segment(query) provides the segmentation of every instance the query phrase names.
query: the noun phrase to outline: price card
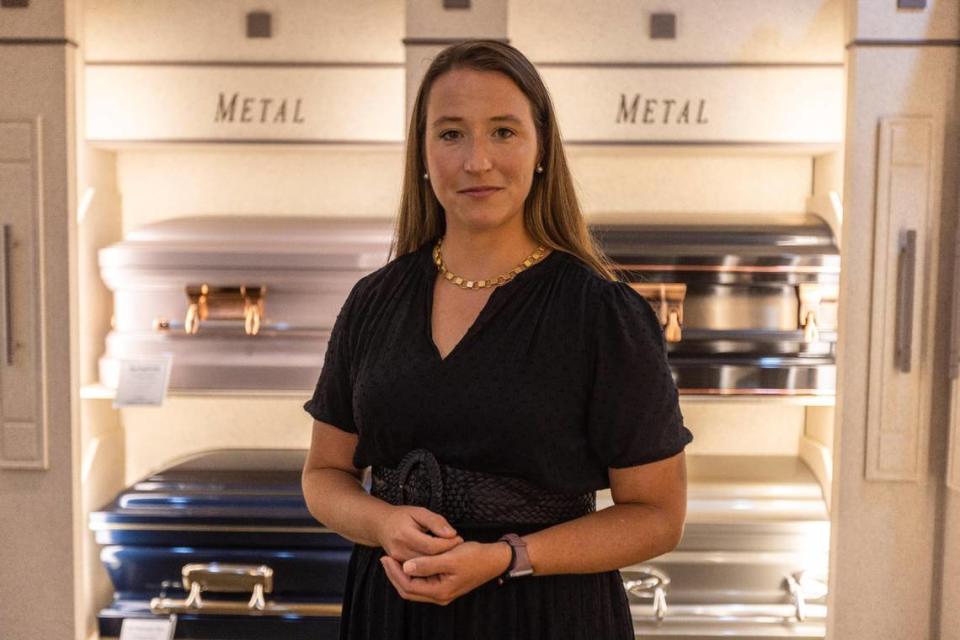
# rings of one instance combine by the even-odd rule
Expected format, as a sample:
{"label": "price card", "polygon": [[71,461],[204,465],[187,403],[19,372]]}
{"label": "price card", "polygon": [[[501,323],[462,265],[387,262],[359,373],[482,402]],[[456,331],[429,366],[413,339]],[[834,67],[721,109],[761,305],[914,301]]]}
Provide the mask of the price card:
{"label": "price card", "polygon": [[133,406],[161,406],[167,393],[172,363],[172,354],[165,354],[158,356],[123,359],[119,361],[119,371],[117,391],[113,404],[114,408]]}
{"label": "price card", "polygon": [[120,640],[173,640],[176,624],[176,615],[172,615],[167,619],[153,619],[127,618],[123,620],[120,635]]}

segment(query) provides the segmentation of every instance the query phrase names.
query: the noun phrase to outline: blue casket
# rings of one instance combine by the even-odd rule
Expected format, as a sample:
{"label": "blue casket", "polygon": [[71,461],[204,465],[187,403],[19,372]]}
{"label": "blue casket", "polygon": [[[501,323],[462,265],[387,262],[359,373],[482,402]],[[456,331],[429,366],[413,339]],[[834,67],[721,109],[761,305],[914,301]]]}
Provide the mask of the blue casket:
{"label": "blue casket", "polygon": [[308,512],[301,492],[300,475],[306,452],[302,450],[237,450],[215,450],[191,457],[133,484],[100,510],[91,514],[90,525],[102,547],[101,558],[115,589],[114,601],[98,613],[100,637],[119,637],[124,618],[165,618],[177,614],[175,638],[288,639],[326,640],[337,637],[344,584],[352,543],[320,525]]}

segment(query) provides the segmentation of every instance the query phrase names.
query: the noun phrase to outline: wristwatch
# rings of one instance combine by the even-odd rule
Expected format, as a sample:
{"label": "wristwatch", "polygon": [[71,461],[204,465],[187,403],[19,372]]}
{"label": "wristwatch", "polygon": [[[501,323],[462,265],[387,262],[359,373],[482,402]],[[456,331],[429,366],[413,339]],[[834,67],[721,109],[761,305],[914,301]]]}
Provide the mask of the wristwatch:
{"label": "wristwatch", "polygon": [[526,543],[519,535],[512,533],[507,533],[497,540],[506,542],[510,545],[512,554],[511,561],[507,569],[498,579],[498,583],[502,585],[506,581],[534,574],[533,568],[530,562],[526,547]]}

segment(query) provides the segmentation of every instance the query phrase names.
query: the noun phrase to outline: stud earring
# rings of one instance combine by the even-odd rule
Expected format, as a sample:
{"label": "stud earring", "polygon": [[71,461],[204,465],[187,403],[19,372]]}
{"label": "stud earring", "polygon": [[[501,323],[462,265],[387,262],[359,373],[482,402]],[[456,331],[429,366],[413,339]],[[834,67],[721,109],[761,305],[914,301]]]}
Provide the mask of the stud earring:
{"label": "stud earring", "polygon": [[544,171],[544,169],[542,165],[540,164],[538,164],[535,170],[537,173],[542,174]]}
{"label": "stud earring", "polygon": [[426,171],[423,175],[424,180],[429,180],[429,176],[427,172]]}

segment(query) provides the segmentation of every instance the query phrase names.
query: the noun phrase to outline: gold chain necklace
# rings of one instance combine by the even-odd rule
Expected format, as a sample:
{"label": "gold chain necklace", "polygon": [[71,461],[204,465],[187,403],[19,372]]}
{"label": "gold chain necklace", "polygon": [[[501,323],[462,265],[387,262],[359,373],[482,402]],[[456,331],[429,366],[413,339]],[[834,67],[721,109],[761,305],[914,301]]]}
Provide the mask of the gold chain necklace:
{"label": "gold chain necklace", "polygon": [[475,290],[492,287],[499,286],[512,280],[515,276],[524,271],[539,261],[547,249],[541,245],[515,268],[495,278],[480,280],[470,280],[457,275],[447,269],[444,265],[441,252],[442,238],[440,238],[433,250],[433,258],[439,272],[449,282],[461,288]]}

